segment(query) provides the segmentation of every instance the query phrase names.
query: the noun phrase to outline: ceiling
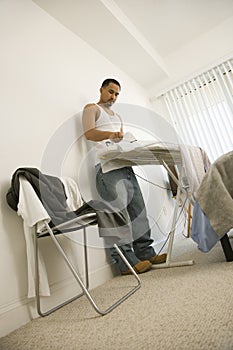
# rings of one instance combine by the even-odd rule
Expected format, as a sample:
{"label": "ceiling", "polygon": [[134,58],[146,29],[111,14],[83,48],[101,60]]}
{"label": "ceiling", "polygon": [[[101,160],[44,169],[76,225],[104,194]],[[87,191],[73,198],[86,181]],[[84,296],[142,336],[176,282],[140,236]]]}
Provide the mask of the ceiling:
{"label": "ceiling", "polygon": [[167,57],[173,53],[183,48],[189,43],[233,16],[233,0],[32,0],[65,26],[84,40],[113,63],[120,68],[146,89],[152,88],[155,82],[161,81],[170,75]]}

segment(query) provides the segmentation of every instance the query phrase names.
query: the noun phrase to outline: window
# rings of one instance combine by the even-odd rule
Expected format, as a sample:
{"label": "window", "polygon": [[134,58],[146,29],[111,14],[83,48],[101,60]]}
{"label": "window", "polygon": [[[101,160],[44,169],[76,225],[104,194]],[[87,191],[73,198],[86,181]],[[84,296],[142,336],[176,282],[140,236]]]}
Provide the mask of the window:
{"label": "window", "polygon": [[181,142],[203,148],[207,153],[212,162],[223,154],[233,150],[233,58],[201,75],[188,81],[181,85],[169,91],[163,95],[170,114],[178,134],[181,138]]}

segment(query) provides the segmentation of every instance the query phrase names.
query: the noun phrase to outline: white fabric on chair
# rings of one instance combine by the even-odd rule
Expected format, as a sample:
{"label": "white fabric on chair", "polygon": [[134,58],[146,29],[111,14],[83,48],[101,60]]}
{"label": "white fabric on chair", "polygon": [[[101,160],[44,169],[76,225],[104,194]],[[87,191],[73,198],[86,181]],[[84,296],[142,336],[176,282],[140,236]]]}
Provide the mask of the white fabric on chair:
{"label": "white fabric on chair", "polygon": [[74,211],[81,207],[83,204],[83,203],[78,186],[76,182],[72,179],[68,177],[63,177],[59,179],[62,181],[62,182],[64,186],[66,195],[67,197],[67,205],[70,210],[70,211]]}
{"label": "white fabric on chair", "polygon": [[[27,263],[28,277],[28,298],[35,297],[35,274],[34,251],[34,241],[35,225],[37,225],[39,231],[44,227],[43,221],[45,220],[49,223],[50,219],[47,212],[44,208],[40,200],[34,190],[32,186],[25,178],[20,176],[19,182],[20,182],[18,209],[17,214],[23,218],[23,223],[24,233],[26,244]],[[40,296],[49,296],[50,292],[47,275],[46,269],[44,263],[43,258],[39,252],[40,287]]]}
{"label": "white fabric on chair", "polygon": [[[37,225],[37,231],[40,232],[44,229],[44,221],[50,222],[50,218],[40,200],[29,181],[21,175],[19,181],[20,183],[19,198],[17,214],[22,217],[23,221],[24,234],[26,243],[27,264],[28,278],[28,298],[35,297],[35,261],[34,243],[35,225]],[[60,179],[64,186],[67,199],[67,205],[71,212],[72,211],[76,210],[83,204],[78,187],[75,181],[68,177]],[[40,290],[39,292],[41,296],[50,296],[50,291],[46,269],[42,256],[39,251]]]}

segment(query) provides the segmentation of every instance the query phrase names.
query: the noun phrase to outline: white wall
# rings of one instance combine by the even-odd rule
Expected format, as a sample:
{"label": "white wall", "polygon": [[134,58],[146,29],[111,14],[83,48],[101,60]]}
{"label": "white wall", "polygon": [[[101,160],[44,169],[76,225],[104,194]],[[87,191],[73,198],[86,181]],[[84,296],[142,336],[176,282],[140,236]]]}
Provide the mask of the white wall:
{"label": "white wall", "polygon": [[[146,107],[150,106],[145,92],[131,79],[78,37],[61,25],[30,0],[1,0],[0,5],[0,39],[1,44],[0,67],[1,129],[1,151],[2,167],[0,175],[1,190],[1,197],[0,230],[1,234],[0,257],[0,275],[1,281],[0,308],[0,337],[27,322],[36,315],[33,301],[27,299],[27,278],[25,244],[21,219],[6,205],[5,196],[10,184],[10,180],[13,173],[18,167],[27,166],[40,168],[45,157],[47,148],[57,131],[61,130],[82,108],[87,102],[97,101],[99,95],[98,88],[103,79],[110,76],[118,79],[122,84],[122,94],[119,99],[119,103],[129,103]],[[58,299],[60,294],[64,297],[63,287],[70,283],[66,278],[66,270],[61,266],[56,253],[50,253],[50,245],[43,243],[46,259],[55,261],[56,269],[51,269],[49,274]],[[112,272],[107,261],[103,250],[91,247],[91,254],[96,264],[91,266],[91,272],[97,272],[98,278],[94,280],[93,285],[100,284],[107,278],[111,278]],[[78,160],[75,165],[66,164],[69,158],[66,154],[60,173],[76,178]],[[67,248],[70,242],[65,241]],[[56,153],[54,157],[56,164]]]}

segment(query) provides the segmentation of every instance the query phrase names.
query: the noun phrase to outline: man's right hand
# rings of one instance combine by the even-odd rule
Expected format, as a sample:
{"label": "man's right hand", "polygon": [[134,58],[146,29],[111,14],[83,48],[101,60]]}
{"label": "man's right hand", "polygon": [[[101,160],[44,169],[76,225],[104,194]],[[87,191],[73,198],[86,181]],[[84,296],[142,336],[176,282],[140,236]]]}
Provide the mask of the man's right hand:
{"label": "man's right hand", "polygon": [[123,138],[123,134],[124,135],[122,131],[118,132],[112,132],[109,138],[110,140],[116,143],[120,142]]}

